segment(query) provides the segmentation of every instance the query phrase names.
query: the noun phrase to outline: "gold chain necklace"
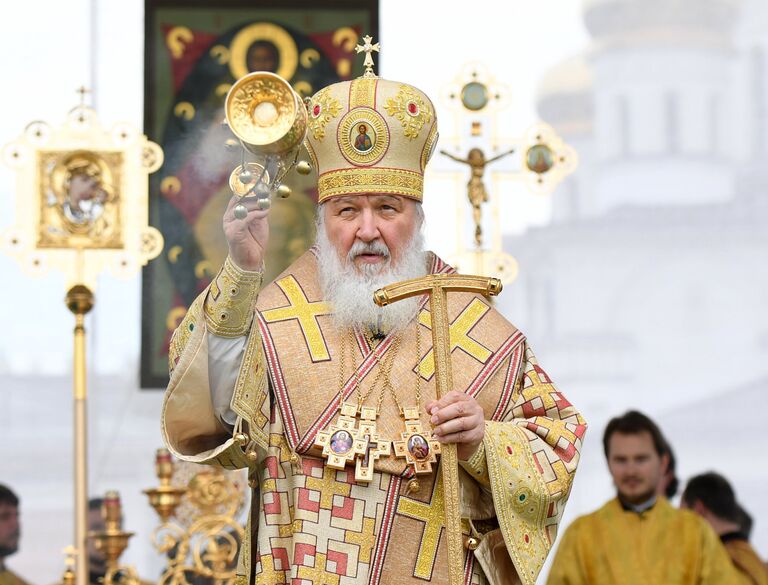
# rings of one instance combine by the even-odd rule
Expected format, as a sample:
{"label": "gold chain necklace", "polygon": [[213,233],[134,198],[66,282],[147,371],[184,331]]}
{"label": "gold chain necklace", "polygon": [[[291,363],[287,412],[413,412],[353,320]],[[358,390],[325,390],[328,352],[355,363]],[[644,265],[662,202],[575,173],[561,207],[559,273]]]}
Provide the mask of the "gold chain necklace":
{"label": "gold chain necklace", "polygon": [[[370,482],[373,478],[374,465],[376,460],[383,456],[389,456],[391,452],[391,442],[380,438],[376,428],[376,420],[381,410],[381,406],[386,388],[391,386],[391,373],[401,342],[402,334],[396,336],[392,343],[392,346],[380,367],[378,356],[376,360],[378,371],[370,389],[365,396],[361,396],[358,386],[358,392],[360,419],[360,425],[358,431],[361,438],[365,443],[365,452],[356,460],[355,473],[355,481]],[[365,406],[364,402],[372,393],[381,379],[381,389],[379,393],[376,406]]]}
{"label": "gold chain necklace", "polygon": [[[348,462],[355,461],[355,481],[368,482],[373,479],[373,465],[376,459],[390,454],[391,446],[390,441],[381,441],[376,430],[376,423],[383,397],[400,343],[400,335],[393,342],[394,347],[391,356],[381,364],[378,355],[374,354],[377,372],[370,389],[363,395],[360,389],[359,369],[353,367],[355,391],[358,403],[343,401],[343,393],[346,369],[346,346],[348,340],[353,343],[353,333],[351,329],[348,336],[342,337],[340,353],[339,388],[337,396],[340,410],[337,422],[318,432],[314,445],[320,448],[328,466],[337,469],[344,469]],[[364,406],[365,401],[369,398],[381,380],[382,384],[376,407]],[[357,424],[358,413],[360,417],[359,428]]]}
{"label": "gold chain necklace", "polygon": [[[441,451],[439,442],[426,434],[423,430],[420,419],[421,399],[421,370],[420,366],[421,356],[420,330],[421,326],[417,316],[416,323],[416,353],[417,357],[416,370],[416,406],[402,406],[390,381],[389,389],[392,396],[404,421],[405,430],[401,435],[401,440],[394,442],[395,455],[399,458],[404,458],[407,464],[416,475],[428,474],[432,472],[432,463],[437,462],[437,455]],[[418,481],[412,480],[408,482],[407,492],[418,490],[420,486]]]}

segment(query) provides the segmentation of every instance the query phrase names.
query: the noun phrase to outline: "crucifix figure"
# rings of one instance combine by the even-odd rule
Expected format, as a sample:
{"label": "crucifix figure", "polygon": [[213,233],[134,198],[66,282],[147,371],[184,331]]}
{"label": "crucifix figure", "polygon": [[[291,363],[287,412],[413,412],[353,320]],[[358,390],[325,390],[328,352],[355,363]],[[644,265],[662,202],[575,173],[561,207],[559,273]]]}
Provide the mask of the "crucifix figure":
{"label": "crucifix figure", "polygon": [[364,45],[356,45],[355,50],[358,54],[362,52],[366,53],[364,61],[365,71],[363,77],[376,77],[373,71],[374,62],[372,56],[372,52],[380,52],[380,43],[372,44],[372,38],[369,34],[363,37]]}
{"label": "crucifix figure", "polygon": [[391,451],[391,441],[380,440],[379,435],[376,429],[376,421],[377,413],[375,407],[364,407],[361,408],[358,433],[365,446],[365,450],[361,457],[356,459],[355,474],[355,481],[362,482],[370,482],[373,478],[374,462],[382,456],[389,456]]}
{"label": "crucifix figure", "polygon": [[468,197],[473,209],[473,217],[475,224],[475,241],[478,248],[482,245],[481,205],[489,200],[483,181],[484,170],[487,165],[514,152],[514,149],[511,149],[491,158],[486,160],[484,153],[480,148],[472,148],[468,153],[467,158],[463,159],[451,154],[444,150],[439,151],[444,155],[460,163],[469,164],[471,171],[471,175],[468,184]]}

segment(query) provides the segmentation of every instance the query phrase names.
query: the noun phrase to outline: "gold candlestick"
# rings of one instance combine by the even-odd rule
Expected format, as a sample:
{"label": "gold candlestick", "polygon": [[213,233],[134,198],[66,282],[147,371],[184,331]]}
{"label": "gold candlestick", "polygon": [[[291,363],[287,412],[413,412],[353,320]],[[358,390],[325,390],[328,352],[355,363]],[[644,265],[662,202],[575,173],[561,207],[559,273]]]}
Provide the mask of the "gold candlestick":
{"label": "gold candlestick", "polygon": [[173,474],[173,461],[170,452],[164,448],[159,448],[156,453],[156,461],[155,463],[156,473],[161,485],[156,488],[147,489],[143,491],[149,498],[149,502],[158,514],[163,523],[167,523],[174,514],[182,499],[187,490],[183,488],[176,487],[171,485],[171,481]]}
{"label": "gold candlestick", "polygon": [[88,532],[88,537],[93,540],[96,548],[104,553],[107,566],[107,573],[111,574],[119,568],[119,558],[127,546],[129,540],[135,533],[122,531],[122,511],[119,493],[115,491],[110,491],[105,494],[102,514],[105,520],[105,530]]}

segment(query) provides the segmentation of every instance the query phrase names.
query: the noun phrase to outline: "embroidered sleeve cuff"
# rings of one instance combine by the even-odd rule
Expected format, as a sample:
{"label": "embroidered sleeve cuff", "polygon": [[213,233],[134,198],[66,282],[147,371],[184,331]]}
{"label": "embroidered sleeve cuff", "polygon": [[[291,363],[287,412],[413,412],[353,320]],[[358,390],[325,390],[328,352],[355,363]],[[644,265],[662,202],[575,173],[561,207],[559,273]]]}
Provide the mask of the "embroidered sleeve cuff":
{"label": "embroidered sleeve cuff", "polygon": [[475,453],[466,461],[459,461],[462,467],[474,478],[483,485],[490,486],[490,479],[488,473],[484,443],[481,443]]}
{"label": "embroidered sleeve cuff", "polygon": [[215,279],[211,282],[204,306],[205,319],[209,331],[215,335],[226,338],[240,337],[246,334],[251,324],[255,300],[260,289],[263,277],[263,271],[246,271],[237,266],[228,256],[222,268]]}

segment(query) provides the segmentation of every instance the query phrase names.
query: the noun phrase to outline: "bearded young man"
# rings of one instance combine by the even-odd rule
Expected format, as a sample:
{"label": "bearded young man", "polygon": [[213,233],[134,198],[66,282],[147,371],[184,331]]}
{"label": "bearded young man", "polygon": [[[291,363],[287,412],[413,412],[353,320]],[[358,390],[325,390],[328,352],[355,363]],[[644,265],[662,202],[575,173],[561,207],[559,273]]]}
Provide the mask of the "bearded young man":
{"label": "bearded young man", "polygon": [[[453,272],[440,258],[423,250],[423,173],[438,137],[434,108],[428,97],[413,86],[368,76],[323,88],[310,100],[307,148],[319,175],[317,244],[261,291],[261,272],[268,236],[268,213],[250,202],[246,219],[236,219],[232,200],[223,218],[230,253],[219,275],[191,307],[171,342],[171,378],[164,405],[163,432],[168,447],[181,459],[248,469],[253,493],[251,521],[240,555],[239,583],[419,584],[448,582],[448,566],[443,521],[445,504],[438,474],[440,443],[456,443],[460,461],[460,503],[465,536],[464,583],[534,583],[548,553],[568,496],[586,426],[576,409],[559,393],[537,363],[523,336],[482,297],[465,292],[448,295],[454,390],[436,401],[430,314],[422,297],[379,308],[373,303],[373,292],[382,286],[432,273]],[[364,122],[372,144],[364,149],[355,148],[356,129]]]}
{"label": "bearded young man", "polygon": [[657,425],[648,417],[638,411],[630,411],[609,421],[603,436],[604,451],[617,493],[616,497],[594,512],[576,519],[563,534],[548,577],[548,585],[636,585],[644,584],[685,585],[729,585],[743,582],[731,565],[725,551],[710,527],[693,513],[673,508],[658,490],[658,485],[668,467],[668,446]]}

